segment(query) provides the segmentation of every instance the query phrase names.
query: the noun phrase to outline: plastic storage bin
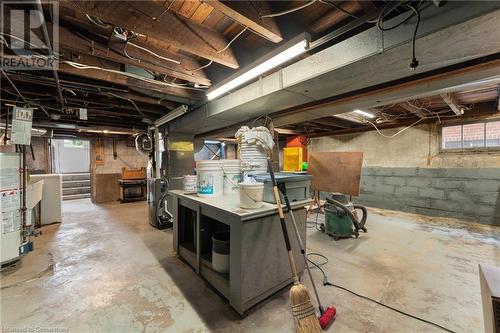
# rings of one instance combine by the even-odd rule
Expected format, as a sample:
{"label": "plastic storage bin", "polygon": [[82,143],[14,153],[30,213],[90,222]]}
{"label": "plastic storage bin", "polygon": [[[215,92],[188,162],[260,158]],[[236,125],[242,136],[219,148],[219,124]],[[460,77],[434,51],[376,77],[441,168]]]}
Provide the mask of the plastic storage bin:
{"label": "plastic storage bin", "polygon": [[[310,189],[312,176],[307,174],[294,174],[279,172],[275,174],[276,180],[279,184],[283,182],[286,184],[286,189],[288,197],[290,201],[297,201],[304,200],[310,197]],[[276,203],[273,192],[270,176],[268,173],[263,175],[255,175],[254,177],[256,181],[264,183],[264,190],[263,201],[270,203]]]}

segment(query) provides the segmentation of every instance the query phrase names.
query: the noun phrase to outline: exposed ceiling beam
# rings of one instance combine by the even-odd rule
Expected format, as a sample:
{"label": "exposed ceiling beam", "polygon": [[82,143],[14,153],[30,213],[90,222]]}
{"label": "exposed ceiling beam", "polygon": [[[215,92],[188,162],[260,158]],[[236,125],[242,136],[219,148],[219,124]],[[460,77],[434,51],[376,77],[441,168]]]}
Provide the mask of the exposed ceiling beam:
{"label": "exposed ceiling beam", "polygon": [[201,72],[185,71],[177,64],[163,60],[159,61],[160,59],[142,50],[128,45],[126,51],[130,58],[117,53],[109,48],[98,45],[76,35],[65,28],[59,27],[59,42],[61,47],[70,49],[74,51],[94,56],[116,62],[131,65],[158,73],[164,74],[176,78],[204,85],[210,85],[210,80]]}
{"label": "exposed ceiling beam", "polygon": [[[153,52],[161,57],[172,59],[180,62],[180,64],[170,63],[167,65],[178,71],[195,72],[199,77],[207,78],[203,70],[198,68],[202,67],[200,63],[195,59],[179,53],[173,52],[169,50],[170,45],[167,43],[155,41],[148,39],[141,40],[133,39],[127,46],[127,53],[131,56],[138,59],[146,59],[152,55],[149,51]],[[98,26],[90,22],[86,16],[82,13],[74,11],[71,15],[65,15],[59,19],[73,30],[75,29],[86,31],[91,35],[98,38],[107,43],[112,32],[112,26]],[[123,48],[117,49],[117,45],[111,44],[110,48],[121,53],[122,53]],[[139,48],[133,46],[133,44],[139,46]],[[148,51],[141,49],[142,48],[147,49]]]}
{"label": "exposed ceiling beam", "polygon": [[370,13],[374,12],[378,10],[373,1],[367,0],[360,0],[362,1],[357,1],[357,2],[362,8],[365,13]]}
{"label": "exposed ceiling beam", "polygon": [[[479,119],[482,117],[491,115],[494,109],[491,102],[487,103],[483,103],[479,104],[474,108],[474,112],[469,113],[460,117],[460,120],[466,119]],[[376,129],[370,124],[356,128],[334,131],[323,133],[317,133],[309,135],[312,137],[317,137],[333,135],[351,134],[372,131]],[[415,123],[415,118],[407,118],[405,119],[376,125],[379,130],[395,128],[404,126],[408,126]],[[420,125],[428,123],[436,122],[438,119],[430,117],[427,119],[423,119],[417,123]],[[456,117],[445,120],[445,123],[452,123],[459,118]]]}
{"label": "exposed ceiling beam", "polygon": [[[96,87],[99,89],[91,92],[86,88],[87,84],[80,82],[74,81],[60,80],[63,89],[69,89],[83,92],[87,94],[95,94],[107,96],[111,96],[110,92],[118,96],[139,102],[164,107],[171,110],[178,106],[178,104],[165,100],[126,91],[122,91],[121,89],[114,89],[110,86],[108,91],[106,87]],[[31,83],[27,86],[24,86],[27,92],[33,89],[39,90],[41,86],[54,86],[55,84],[54,79],[46,77],[21,75],[21,74],[10,73],[10,75],[13,81]]]}
{"label": "exposed ceiling beam", "polygon": [[278,26],[273,18],[262,18],[261,16],[271,12],[267,1],[231,1],[207,0],[206,3],[207,3],[242,25],[242,26],[247,27],[256,32],[263,37],[275,43],[279,43],[283,40]]}
{"label": "exposed ceiling beam", "polygon": [[227,40],[217,32],[205,26],[190,21],[174,14],[162,5],[156,2],[110,1],[81,1],[57,0],[60,5],[61,14],[65,16],[65,10],[71,15],[76,11],[93,16],[110,23],[138,33],[137,40],[146,41],[161,48],[161,43],[165,43],[190,53],[232,68],[238,68],[238,63],[230,48],[220,52],[227,44]]}
{"label": "exposed ceiling beam", "polygon": [[[310,27],[311,30],[316,33],[320,33],[330,28],[344,20],[350,17],[349,15],[340,10],[336,9],[332,9],[312,23]],[[339,6],[346,11],[355,15],[361,8],[360,3],[353,1],[342,2]]]}
{"label": "exposed ceiling beam", "polygon": [[419,108],[407,102],[402,102],[404,103],[399,103],[398,106],[399,106],[405,110],[419,117],[419,118],[423,118],[425,117],[425,113]]}
{"label": "exposed ceiling beam", "polygon": [[445,93],[440,95],[446,103],[455,114],[459,116],[464,114],[462,113],[464,113],[462,108],[458,103],[456,99],[455,94],[451,93]]}
{"label": "exposed ceiling beam", "polygon": [[333,117],[342,119],[356,124],[365,124],[364,118],[355,114],[351,113],[341,113],[343,114],[338,114],[333,116]]}
{"label": "exposed ceiling beam", "polygon": [[204,98],[203,94],[193,90],[183,89],[169,86],[159,81],[146,81],[117,73],[105,71],[98,69],[78,69],[66,63],[59,63],[59,72],[66,74],[74,75],[90,79],[99,80],[114,84],[118,84],[147,90],[161,93],[170,96],[170,100],[186,100],[187,103],[191,104],[195,100],[200,100]]}
{"label": "exposed ceiling beam", "polygon": [[306,133],[303,131],[295,130],[291,129],[279,128],[274,128],[275,131],[280,134],[289,135],[302,135]]}
{"label": "exposed ceiling beam", "polygon": [[309,121],[318,124],[330,126],[332,127],[343,128],[343,129],[350,128],[350,126],[346,125],[342,120],[336,117],[326,117],[324,118],[316,119]]}

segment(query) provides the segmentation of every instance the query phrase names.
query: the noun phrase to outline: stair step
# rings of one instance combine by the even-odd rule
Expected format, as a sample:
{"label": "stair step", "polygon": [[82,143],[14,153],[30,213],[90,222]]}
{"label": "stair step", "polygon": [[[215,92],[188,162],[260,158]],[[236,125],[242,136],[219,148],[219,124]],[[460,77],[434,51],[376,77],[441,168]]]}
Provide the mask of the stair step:
{"label": "stair step", "polygon": [[62,179],[63,182],[67,181],[86,180],[90,180],[90,173],[76,173],[72,174],[63,174]]}
{"label": "stair step", "polygon": [[62,183],[62,187],[65,188],[71,188],[82,187],[86,187],[90,186],[90,180],[73,180],[69,181],[63,181]]}
{"label": "stair step", "polygon": [[81,187],[67,188],[63,188],[63,191],[62,189],[63,196],[68,195],[79,194],[90,193],[90,186],[85,186],[87,187]]}
{"label": "stair step", "polygon": [[67,195],[63,196],[62,200],[64,201],[71,200],[87,198],[90,198],[90,193],[82,193],[84,194],[79,194]]}

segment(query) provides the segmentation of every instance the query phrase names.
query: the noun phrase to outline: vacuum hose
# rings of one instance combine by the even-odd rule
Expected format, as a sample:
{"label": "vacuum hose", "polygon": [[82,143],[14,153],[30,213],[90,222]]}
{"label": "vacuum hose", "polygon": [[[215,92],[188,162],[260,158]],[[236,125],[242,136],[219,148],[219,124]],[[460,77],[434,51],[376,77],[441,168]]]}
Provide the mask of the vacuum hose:
{"label": "vacuum hose", "polygon": [[367,233],[367,229],[364,226],[366,222],[367,216],[367,211],[365,207],[360,205],[353,205],[354,209],[359,209],[364,213],[360,221],[357,216],[346,206],[340,202],[334,199],[331,196],[326,198],[326,201],[331,204],[337,207],[342,209],[345,213],[349,215],[354,225],[356,230],[362,230]]}

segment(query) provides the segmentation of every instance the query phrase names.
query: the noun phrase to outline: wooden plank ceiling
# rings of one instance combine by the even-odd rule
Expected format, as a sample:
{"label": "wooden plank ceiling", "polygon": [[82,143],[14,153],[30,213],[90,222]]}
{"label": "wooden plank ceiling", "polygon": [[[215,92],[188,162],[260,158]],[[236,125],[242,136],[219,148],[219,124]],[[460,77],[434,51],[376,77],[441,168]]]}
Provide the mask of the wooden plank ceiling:
{"label": "wooden plank ceiling", "polygon": [[[6,112],[6,104],[26,100],[32,105],[48,112],[36,112],[35,120],[47,121],[51,117],[59,121],[83,125],[104,125],[140,128],[145,128],[148,122],[162,116],[181,104],[197,105],[205,102],[205,90],[216,82],[205,70],[209,65],[229,75],[239,68],[241,62],[235,54],[245,54],[245,61],[260,50],[267,50],[294,37],[298,32],[307,31],[317,38],[365,14],[376,12],[380,2],[364,1],[232,1],[210,0],[94,1],[51,0],[59,4],[59,20],[58,81],[51,71],[1,71],[2,113]],[[374,114],[374,122],[383,127],[394,126],[420,119],[425,120],[430,117],[468,114],[471,104],[488,103],[499,97],[497,87],[486,87],[479,90],[440,96],[368,110]],[[290,133],[307,133],[312,136],[374,128],[359,114],[343,114],[294,125],[281,129]],[[79,120],[73,109],[79,107],[87,107],[89,120]],[[53,31],[49,10],[45,6],[48,30]],[[1,57],[14,56],[5,47]],[[7,44],[13,40],[6,34],[2,38]],[[3,17],[5,25],[9,26],[9,17]],[[285,15],[273,15],[285,11],[291,11]],[[34,31],[43,39],[42,31]],[[293,10],[307,4],[302,10]]]}

